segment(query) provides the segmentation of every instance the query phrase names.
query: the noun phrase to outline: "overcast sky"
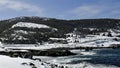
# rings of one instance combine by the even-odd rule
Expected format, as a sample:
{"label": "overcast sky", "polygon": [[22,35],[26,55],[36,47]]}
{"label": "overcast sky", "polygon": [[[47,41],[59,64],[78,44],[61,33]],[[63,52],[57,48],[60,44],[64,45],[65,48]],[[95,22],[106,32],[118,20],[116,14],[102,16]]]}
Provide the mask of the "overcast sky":
{"label": "overcast sky", "polygon": [[17,17],[22,16],[32,16],[49,17],[61,19],[80,19],[97,18],[120,18],[120,0],[0,0],[0,19],[5,19]]}

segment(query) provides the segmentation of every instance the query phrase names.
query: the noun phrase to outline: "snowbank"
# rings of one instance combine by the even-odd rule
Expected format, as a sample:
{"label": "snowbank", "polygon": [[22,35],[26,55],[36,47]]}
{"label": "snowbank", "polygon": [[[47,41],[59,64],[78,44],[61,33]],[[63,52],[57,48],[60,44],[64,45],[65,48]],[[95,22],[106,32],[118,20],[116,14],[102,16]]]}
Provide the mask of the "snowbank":
{"label": "snowbank", "polygon": [[38,68],[52,68],[50,66],[46,64],[42,65],[40,65],[44,62],[34,61],[29,59],[17,58],[13,58],[6,56],[0,55],[0,68],[32,68],[34,66]]}
{"label": "snowbank", "polygon": [[31,67],[21,65],[22,62],[29,62],[31,60],[27,59],[15,58],[11,58],[7,56],[4,56],[0,55],[0,68],[29,68]]}

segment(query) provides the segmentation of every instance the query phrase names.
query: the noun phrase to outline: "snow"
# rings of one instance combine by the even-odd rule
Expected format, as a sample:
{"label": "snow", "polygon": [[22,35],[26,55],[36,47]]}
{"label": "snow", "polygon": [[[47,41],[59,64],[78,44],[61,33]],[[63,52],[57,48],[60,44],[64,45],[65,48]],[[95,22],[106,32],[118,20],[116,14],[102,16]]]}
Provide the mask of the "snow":
{"label": "snow", "polygon": [[85,55],[95,55],[96,53],[92,51],[86,51],[82,50],[84,51],[80,50],[69,50],[73,53],[75,53]]}
{"label": "snow", "polygon": [[[41,61],[40,63],[40,61],[36,61],[29,59],[25,59],[17,57],[19,58],[12,58],[7,56],[1,55],[0,56],[0,68],[31,68],[33,67],[28,64],[32,63],[38,68],[52,68],[50,66]],[[44,65],[41,65],[41,63],[44,63]],[[21,63],[26,63],[24,64]]]}
{"label": "snow", "polygon": [[3,47],[3,45],[0,41],[0,47]]}
{"label": "snow", "polygon": [[[95,36],[83,38],[80,38],[80,42],[76,43],[70,43],[66,44],[54,43],[51,44],[47,43],[49,44],[38,45],[36,48],[34,43],[32,46],[32,47],[22,47],[22,44],[21,47],[17,47],[13,46],[14,47],[9,47],[7,48],[12,48],[15,49],[13,48],[17,49],[15,48],[19,49],[32,49],[41,50],[55,48],[66,47],[64,48],[68,47],[66,48],[70,47],[68,48],[82,47],[109,47],[114,44],[120,44],[120,41],[118,41],[112,40],[116,37],[114,37],[100,36],[96,35]],[[119,40],[120,40],[120,38],[118,38]],[[27,44],[25,45],[27,46]]]}
{"label": "snow", "polygon": [[4,47],[2,43],[0,41],[0,51],[4,51]]}
{"label": "snow", "polygon": [[[113,44],[120,44],[120,38],[118,37],[110,37],[98,35],[89,35],[84,38],[80,38],[76,39],[79,40],[79,43],[69,43],[69,45],[79,47],[79,46],[84,47],[108,47],[112,45]],[[72,37],[70,37],[68,38],[72,41],[74,41],[76,40]],[[119,41],[112,40],[114,39],[117,38]]]}
{"label": "snow", "polygon": [[22,27],[33,28],[51,28],[49,26],[42,24],[37,24],[29,22],[18,22],[18,23],[12,26],[12,28],[18,27]]}
{"label": "snow", "polygon": [[96,28],[89,28],[90,31],[96,30]]}
{"label": "snow", "polygon": [[49,38],[49,39],[54,40],[66,40],[63,38],[51,38],[53,37]]}
{"label": "snow", "polygon": [[21,30],[17,30],[13,32],[18,33],[28,34],[28,31]]}
{"label": "snow", "polygon": [[0,55],[0,68],[29,68],[31,67],[21,65],[22,62],[26,62],[31,61],[29,59],[25,59],[17,58],[11,58],[7,56],[4,56]]}

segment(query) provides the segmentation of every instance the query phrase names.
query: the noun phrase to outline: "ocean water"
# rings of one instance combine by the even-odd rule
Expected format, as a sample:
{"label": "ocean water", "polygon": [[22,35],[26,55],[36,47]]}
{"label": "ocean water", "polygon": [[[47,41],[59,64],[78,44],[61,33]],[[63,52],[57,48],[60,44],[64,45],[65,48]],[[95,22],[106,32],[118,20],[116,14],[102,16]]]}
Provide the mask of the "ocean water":
{"label": "ocean water", "polygon": [[[93,64],[105,64],[105,65],[115,65],[115,66],[119,66],[120,67],[120,49],[101,49],[101,50],[93,50],[92,52],[94,52],[95,54],[93,54],[91,55],[89,54],[89,55],[76,55],[76,56],[73,56],[71,57],[71,60],[72,58],[78,58],[76,60],[73,60],[73,61],[69,62],[69,64],[77,64],[82,62],[85,61],[85,62],[88,62]],[[88,60],[88,59],[85,60],[80,60],[81,58],[91,58]],[[78,60],[77,60],[78,59]]]}
{"label": "ocean water", "polygon": [[[93,65],[98,65],[96,64],[111,66],[117,66],[119,68],[120,68],[120,49],[98,49],[94,50],[88,52],[79,50],[72,51],[78,54],[73,56],[58,57],[54,57],[40,56],[38,57],[42,59],[42,61],[53,63],[65,64],[72,65],[77,65],[84,62],[89,63]],[[112,68],[116,68],[117,67],[112,67]],[[81,55],[82,52],[83,55]],[[108,68],[110,68],[109,66]]]}

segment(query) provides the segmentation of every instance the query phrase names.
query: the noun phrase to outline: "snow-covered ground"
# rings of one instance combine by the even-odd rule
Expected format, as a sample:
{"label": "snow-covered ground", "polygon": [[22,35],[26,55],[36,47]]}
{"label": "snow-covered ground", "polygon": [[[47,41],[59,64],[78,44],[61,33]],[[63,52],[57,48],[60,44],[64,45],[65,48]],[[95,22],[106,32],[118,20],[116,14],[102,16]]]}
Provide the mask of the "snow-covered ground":
{"label": "snow-covered ground", "polygon": [[[108,47],[113,44],[120,44],[119,40],[120,41],[120,38],[116,37],[110,37],[97,35],[92,35],[94,36],[89,37],[91,36],[84,38],[80,38],[80,44],[81,46],[86,47]],[[115,38],[118,39],[119,41],[114,40]],[[79,47],[79,44],[77,44],[78,45]]]}
{"label": "snow-covered ground", "polygon": [[[20,57],[16,58],[12,58],[7,56],[0,55],[0,68],[31,68],[35,67],[40,68],[51,68],[51,67],[43,62],[36,61],[28,59],[18,58]],[[45,65],[40,65],[43,63]]]}
{"label": "snow-covered ground", "polygon": [[[18,44],[17,45],[15,44],[10,45],[12,44],[8,45],[10,44],[5,45],[3,44],[6,48],[13,48],[17,49],[15,48],[26,49],[34,49],[38,50],[49,49],[53,48],[66,47],[72,48],[79,47],[108,47],[114,44],[120,44],[120,38],[116,37],[111,37],[96,35],[92,35],[94,36],[88,36],[84,38],[80,38],[79,40],[81,41],[77,43],[74,43],[63,44],[57,43],[49,44],[47,43],[42,45],[30,44],[32,45],[28,44],[30,45],[26,44],[22,44],[24,45]],[[115,38],[119,40],[118,41],[114,40]]]}

